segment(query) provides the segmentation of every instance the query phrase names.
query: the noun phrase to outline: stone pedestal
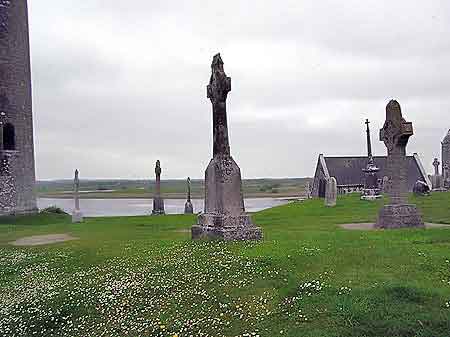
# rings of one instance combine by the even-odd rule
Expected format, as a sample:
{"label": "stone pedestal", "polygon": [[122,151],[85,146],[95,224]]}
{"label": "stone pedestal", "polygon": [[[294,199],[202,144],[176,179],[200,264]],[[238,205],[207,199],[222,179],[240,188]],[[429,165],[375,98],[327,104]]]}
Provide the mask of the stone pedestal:
{"label": "stone pedestal", "polygon": [[379,189],[364,189],[361,198],[361,200],[372,201],[378,200],[378,199],[382,198],[382,196]]}
{"label": "stone pedestal", "polygon": [[206,214],[200,214],[198,218],[198,224],[192,227],[192,239],[199,239],[203,238],[210,239],[217,239],[229,241],[242,240],[261,240],[263,237],[261,229],[253,225],[250,216],[246,214],[243,214],[238,216],[208,213]]}
{"label": "stone pedestal", "polygon": [[165,215],[164,201],[165,200],[160,197],[155,197],[153,200],[153,206],[152,215]]}
{"label": "stone pedestal", "polygon": [[374,227],[378,228],[389,229],[399,228],[420,227],[424,227],[424,223],[422,219],[419,211],[415,205],[409,204],[398,204],[396,205],[385,205],[380,211],[378,220]]}
{"label": "stone pedestal", "polygon": [[241,190],[242,186],[240,169],[231,156],[225,155],[217,155],[211,161],[205,173],[205,212],[199,215],[197,225],[192,226],[192,238],[195,239],[205,238],[209,239],[238,240],[259,240],[263,237],[261,229],[253,224],[249,215],[245,213],[243,197]]}
{"label": "stone pedestal", "polygon": [[79,210],[73,210],[72,215],[72,223],[79,223],[83,222],[83,213]]}
{"label": "stone pedestal", "polygon": [[191,201],[187,201],[185,204],[185,208],[184,213],[187,214],[193,214],[194,210],[193,209],[193,205]]}

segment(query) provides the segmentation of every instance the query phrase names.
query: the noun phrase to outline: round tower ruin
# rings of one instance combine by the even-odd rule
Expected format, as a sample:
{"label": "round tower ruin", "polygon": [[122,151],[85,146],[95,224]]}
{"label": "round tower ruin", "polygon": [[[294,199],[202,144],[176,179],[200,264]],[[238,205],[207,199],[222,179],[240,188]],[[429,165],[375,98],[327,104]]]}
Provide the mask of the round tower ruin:
{"label": "round tower ruin", "polygon": [[35,192],[35,174],[33,132],[32,105],[30,58],[27,0],[0,0],[0,215],[31,213],[37,211]]}

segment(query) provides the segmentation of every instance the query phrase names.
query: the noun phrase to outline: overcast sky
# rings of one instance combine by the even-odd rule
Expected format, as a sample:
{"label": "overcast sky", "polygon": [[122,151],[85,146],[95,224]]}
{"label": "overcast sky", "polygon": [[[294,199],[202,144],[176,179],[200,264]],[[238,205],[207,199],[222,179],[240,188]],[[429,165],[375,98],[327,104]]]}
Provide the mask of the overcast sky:
{"label": "overcast sky", "polygon": [[260,177],[300,177],[313,175],[318,155],[362,155],[366,153],[364,119],[371,119],[375,155],[385,155],[385,147],[378,139],[378,130],[383,125],[386,104],[392,97],[400,101],[405,119],[413,122],[415,133],[408,145],[408,153],[418,152],[427,170],[432,172],[432,158],[440,155],[440,142],[450,127],[450,0],[378,0],[208,1],[203,0],[175,1],[130,0],[124,1],[96,0],[34,0],[29,2],[33,76],[36,163],[38,179],[71,177],[74,168],[80,168],[82,178],[153,178],[155,160],[161,159],[164,178],[202,177],[212,154],[212,110],[206,94],[212,56],[221,51],[226,73],[232,78],[232,90],[228,97],[228,115],[231,151],[245,178]]}

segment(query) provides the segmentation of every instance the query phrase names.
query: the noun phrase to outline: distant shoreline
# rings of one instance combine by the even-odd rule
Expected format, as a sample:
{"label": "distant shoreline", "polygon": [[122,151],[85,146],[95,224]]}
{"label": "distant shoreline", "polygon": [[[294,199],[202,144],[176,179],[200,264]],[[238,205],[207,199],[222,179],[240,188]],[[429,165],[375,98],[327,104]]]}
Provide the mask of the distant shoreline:
{"label": "distant shoreline", "polygon": [[[93,193],[80,193],[80,199],[153,199],[153,194],[149,193],[130,194],[112,193],[109,192],[105,193],[100,193],[97,192]],[[302,196],[301,194],[283,193],[244,193],[244,198],[298,198]],[[73,199],[72,193],[38,193],[38,198],[57,199]],[[162,193],[163,198],[168,199],[185,199],[187,195],[176,193],[168,193],[166,194]],[[200,195],[194,195],[190,198],[195,199],[204,199],[204,196]]]}

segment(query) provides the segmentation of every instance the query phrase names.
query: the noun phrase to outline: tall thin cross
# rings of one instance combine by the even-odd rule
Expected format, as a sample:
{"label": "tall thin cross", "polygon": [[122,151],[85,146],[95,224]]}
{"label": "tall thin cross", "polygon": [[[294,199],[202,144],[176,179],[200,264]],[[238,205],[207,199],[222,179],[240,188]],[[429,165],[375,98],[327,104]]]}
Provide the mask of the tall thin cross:
{"label": "tall thin cross", "polygon": [[79,173],[78,169],[75,170],[74,185],[74,192],[75,206],[75,210],[80,210],[79,197],[79,186],[80,182],[79,179]]}
{"label": "tall thin cross", "polygon": [[369,163],[373,163],[372,147],[371,142],[370,128],[369,127],[370,122],[367,118],[365,123],[366,125],[367,142],[367,146],[368,154]]}
{"label": "tall thin cross", "polygon": [[156,196],[160,197],[160,185],[161,169],[160,162],[161,161],[157,160],[155,168],[156,182]]}
{"label": "tall thin cross", "polygon": [[187,187],[188,191],[187,200],[189,202],[191,202],[191,181],[190,177],[188,177],[187,182]]}
{"label": "tall thin cross", "polygon": [[230,149],[228,135],[226,103],[227,96],[231,89],[231,78],[226,75],[223,68],[223,64],[220,54],[216,54],[213,58],[211,69],[212,70],[209,84],[207,87],[207,96],[211,101],[213,108],[213,156],[220,155],[230,155]]}

